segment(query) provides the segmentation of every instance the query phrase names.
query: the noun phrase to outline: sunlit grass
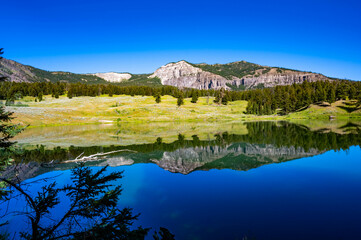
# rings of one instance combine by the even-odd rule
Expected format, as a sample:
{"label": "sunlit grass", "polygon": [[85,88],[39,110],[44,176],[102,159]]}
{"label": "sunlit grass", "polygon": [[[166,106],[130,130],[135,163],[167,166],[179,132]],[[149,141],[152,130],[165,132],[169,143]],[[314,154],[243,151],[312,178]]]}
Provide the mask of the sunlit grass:
{"label": "sunlit grass", "polygon": [[33,126],[56,125],[84,124],[93,123],[116,122],[124,123],[129,122],[138,123],[161,122],[207,122],[261,120],[278,120],[287,119],[291,120],[304,119],[328,119],[330,115],[340,118],[357,118],[361,117],[361,109],[350,113],[340,107],[346,104],[342,101],[337,102],[328,107],[322,107],[315,105],[300,112],[292,113],[286,116],[279,116],[275,115],[267,116],[258,116],[245,114],[247,105],[247,101],[238,101],[230,102],[226,106],[213,103],[214,98],[200,97],[197,103],[191,103],[190,97],[184,100],[185,104],[180,107],[176,105],[177,99],[170,96],[162,96],[161,103],[157,104],[153,97],[145,96],[133,96],[123,95],[110,97],[106,95],[98,97],[77,97],[69,100],[66,96],[61,96],[57,99],[48,96],[44,96],[45,101],[39,102],[35,102],[33,97],[26,97],[20,101],[27,104],[30,107],[23,107],[9,108],[10,111],[14,111],[14,122]]}

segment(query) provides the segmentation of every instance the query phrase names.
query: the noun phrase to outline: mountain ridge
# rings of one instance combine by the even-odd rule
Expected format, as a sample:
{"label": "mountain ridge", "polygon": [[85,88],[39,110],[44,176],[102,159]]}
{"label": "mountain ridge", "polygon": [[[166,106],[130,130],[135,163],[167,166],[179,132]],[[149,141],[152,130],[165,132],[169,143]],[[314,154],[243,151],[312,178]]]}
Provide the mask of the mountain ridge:
{"label": "mountain ridge", "polygon": [[108,83],[126,85],[149,85],[147,86],[168,85],[175,86],[181,88],[212,89],[242,90],[255,88],[272,87],[279,85],[288,85],[301,83],[304,81],[314,82],[315,81],[332,81],[337,79],[335,78],[327,77],[323,74],[277,67],[270,67],[248,62],[243,60],[224,64],[217,63],[213,64],[200,63],[196,64],[183,60],[166,64],[160,67],[150,74],[133,74],[126,72],[121,73],[114,71],[113,72],[80,74],[60,71],[48,71],[36,68],[28,65],[24,65],[15,61],[3,58],[0,62],[0,75],[7,77],[9,81],[18,82],[65,82],[74,83],[78,82],[95,84],[100,83],[104,84]]}

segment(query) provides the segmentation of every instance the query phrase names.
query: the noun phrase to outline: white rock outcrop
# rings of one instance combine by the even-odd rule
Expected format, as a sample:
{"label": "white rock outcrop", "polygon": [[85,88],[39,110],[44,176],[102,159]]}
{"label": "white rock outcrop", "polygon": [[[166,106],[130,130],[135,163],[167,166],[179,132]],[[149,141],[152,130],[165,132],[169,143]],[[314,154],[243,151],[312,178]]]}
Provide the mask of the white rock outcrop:
{"label": "white rock outcrop", "polygon": [[106,73],[100,73],[90,74],[101,78],[109,82],[122,82],[122,81],[130,79],[132,76],[132,75],[128,73],[123,73],[110,72]]}

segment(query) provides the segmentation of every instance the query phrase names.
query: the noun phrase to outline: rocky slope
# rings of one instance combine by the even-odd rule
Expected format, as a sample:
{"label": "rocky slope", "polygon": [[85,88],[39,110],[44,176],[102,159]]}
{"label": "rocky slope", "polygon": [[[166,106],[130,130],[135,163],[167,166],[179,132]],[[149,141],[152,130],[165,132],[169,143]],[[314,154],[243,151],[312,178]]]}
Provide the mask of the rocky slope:
{"label": "rocky slope", "polygon": [[0,76],[4,76],[8,78],[9,81],[16,82],[68,82],[73,83],[77,82],[96,83],[107,83],[104,79],[97,76],[84,74],[78,74],[67,72],[60,72],[62,71],[52,72],[43,70],[29,66],[21,64],[12,60],[7,59],[3,58],[0,61]]}
{"label": "rocky slope", "polygon": [[3,58],[4,59],[0,59],[0,76],[4,76],[8,78],[9,81],[16,82],[31,82],[36,81],[36,74],[32,72],[30,67],[21,64],[14,61],[5,59]]}
{"label": "rocky slope", "polygon": [[330,79],[321,74],[291,70],[287,69],[266,67],[259,65],[245,62],[245,61],[226,64],[217,64],[213,65],[201,64],[191,64],[185,61],[180,61],[176,63],[170,63],[161,67],[154,72],[150,77],[156,77],[160,78],[163,85],[170,85],[180,87],[203,89],[218,89],[222,88],[229,89],[245,89],[261,87],[273,87],[277,85],[290,85],[294,83],[301,83],[304,81],[312,82],[321,80],[322,81]]}

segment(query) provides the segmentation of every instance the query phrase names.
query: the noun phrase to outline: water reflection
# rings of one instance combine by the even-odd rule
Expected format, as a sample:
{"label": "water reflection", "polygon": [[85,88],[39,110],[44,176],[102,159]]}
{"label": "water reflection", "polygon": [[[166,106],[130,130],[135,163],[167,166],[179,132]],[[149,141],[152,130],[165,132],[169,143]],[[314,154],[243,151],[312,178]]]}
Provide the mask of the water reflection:
{"label": "water reflection", "polygon": [[[246,130],[244,134],[225,132],[208,135],[206,139],[202,139],[196,134],[189,136],[178,134],[177,139],[167,143],[160,137],[155,138],[153,143],[147,143],[124,145],[116,145],[53,147],[42,145],[30,145],[24,146],[24,150],[13,157],[17,162],[28,163],[23,166],[22,179],[26,179],[54,169],[60,170],[71,168],[73,164],[63,162],[69,159],[74,159],[81,154],[90,155],[101,152],[108,152],[120,150],[131,150],[131,152],[116,153],[94,162],[86,163],[92,166],[99,166],[106,165],[115,166],[130,165],[140,163],[154,163],[164,169],[174,173],[188,174],[194,171],[216,169],[229,169],[246,171],[266,164],[283,162],[291,160],[316,155],[331,150],[346,150],[351,146],[361,144],[361,128],[359,124],[349,122],[342,125],[335,132],[325,128],[313,130],[303,125],[286,122],[247,122],[242,124],[241,128]],[[115,130],[115,135],[120,131]],[[51,162],[52,164],[45,164]]]}

